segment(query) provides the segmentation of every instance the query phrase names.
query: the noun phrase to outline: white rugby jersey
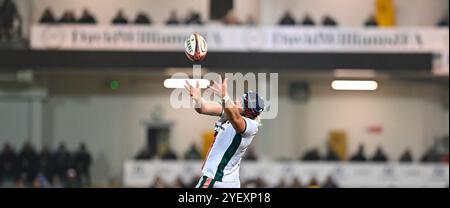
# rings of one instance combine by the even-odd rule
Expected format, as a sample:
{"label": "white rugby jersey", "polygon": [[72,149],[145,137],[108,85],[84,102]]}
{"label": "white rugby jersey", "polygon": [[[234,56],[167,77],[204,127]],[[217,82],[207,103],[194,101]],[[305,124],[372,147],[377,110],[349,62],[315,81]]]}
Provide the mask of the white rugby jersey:
{"label": "white rugby jersey", "polygon": [[215,123],[215,132],[214,141],[210,149],[203,167],[202,172],[203,175],[220,182],[225,181],[239,181],[239,168],[242,157],[258,130],[258,123],[251,119],[244,117],[246,125],[245,131],[241,134],[237,133],[230,122],[228,121],[223,116]]}

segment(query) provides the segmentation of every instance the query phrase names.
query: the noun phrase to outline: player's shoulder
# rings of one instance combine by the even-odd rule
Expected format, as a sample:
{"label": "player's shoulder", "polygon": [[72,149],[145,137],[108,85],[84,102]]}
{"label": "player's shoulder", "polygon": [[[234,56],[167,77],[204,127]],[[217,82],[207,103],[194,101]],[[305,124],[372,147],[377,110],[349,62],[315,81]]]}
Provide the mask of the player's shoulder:
{"label": "player's shoulder", "polygon": [[258,126],[259,126],[257,121],[254,120],[246,117],[243,117],[246,126],[243,134],[246,135],[251,135],[256,134],[256,133],[258,130]]}

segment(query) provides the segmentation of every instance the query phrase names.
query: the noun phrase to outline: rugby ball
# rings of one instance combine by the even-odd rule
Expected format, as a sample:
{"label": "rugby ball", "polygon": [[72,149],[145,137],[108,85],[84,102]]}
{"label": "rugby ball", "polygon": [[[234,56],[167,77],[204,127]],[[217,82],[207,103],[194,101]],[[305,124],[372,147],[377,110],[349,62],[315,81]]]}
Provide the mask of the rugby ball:
{"label": "rugby ball", "polygon": [[195,62],[202,61],[205,57],[207,53],[207,45],[205,39],[200,35],[196,33],[195,33],[191,35],[190,35],[185,42],[185,53],[188,59]]}

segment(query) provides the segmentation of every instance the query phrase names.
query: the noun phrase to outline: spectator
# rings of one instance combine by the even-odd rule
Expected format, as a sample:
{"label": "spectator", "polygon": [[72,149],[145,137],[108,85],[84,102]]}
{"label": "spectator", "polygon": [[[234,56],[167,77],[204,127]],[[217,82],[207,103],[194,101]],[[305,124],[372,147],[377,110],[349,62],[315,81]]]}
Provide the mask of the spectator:
{"label": "spectator", "polygon": [[81,188],[81,184],[79,180],[76,178],[78,178],[76,170],[72,168],[68,169],[66,174],[67,182],[67,188]]}
{"label": "spectator", "polygon": [[15,188],[27,188],[27,187],[23,179],[18,179],[15,184]]}
{"label": "spectator", "polygon": [[248,17],[247,15],[246,23],[244,23],[248,26],[256,26],[257,24],[257,22],[254,16],[253,15],[249,15]]}
{"label": "spectator", "polygon": [[138,160],[147,160],[151,159],[150,150],[149,152],[148,147],[144,147],[136,156],[135,159]]}
{"label": "spectator", "polygon": [[326,156],[325,156],[324,160],[327,161],[331,162],[340,161],[340,158],[339,157],[331,147],[329,145],[327,152]]}
{"label": "spectator", "polygon": [[224,17],[222,20],[222,23],[226,25],[239,25],[240,23],[239,21],[232,10],[230,10]]}
{"label": "spectator", "polygon": [[0,42],[3,38],[4,35],[5,37],[7,42],[10,42],[13,36],[14,22],[16,20],[21,21],[16,5],[12,0],[4,0],[2,5],[0,5]]}
{"label": "spectator", "polygon": [[17,176],[17,168],[18,170],[17,163],[17,157],[14,151],[10,145],[8,144],[10,143],[5,143],[2,151],[0,154],[0,175],[2,176],[0,179],[0,183],[2,178],[3,182],[9,182],[14,183],[15,180],[16,182]]}
{"label": "spectator", "polygon": [[167,25],[176,25],[180,24],[179,17],[178,19],[176,11],[171,11],[170,16],[168,20],[166,22]]}
{"label": "spectator", "polygon": [[43,174],[42,173],[38,173],[38,174],[35,180],[37,180],[39,183],[40,187],[45,188],[50,188],[51,186],[49,182],[48,177],[47,177]]}
{"label": "spectator", "polygon": [[39,156],[39,169],[42,174],[47,178],[52,178],[54,174],[53,172],[52,159],[52,155],[50,150],[48,146],[44,146]]}
{"label": "spectator", "polygon": [[55,175],[56,176],[53,176],[52,180],[52,184],[51,184],[53,188],[64,188],[63,183],[62,185],[61,180],[59,176]]}
{"label": "spectator", "polygon": [[82,15],[78,22],[80,23],[87,24],[96,24],[96,20],[94,16],[93,16],[87,8],[86,7],[83,11]]}
{"label": "spectator", "polygon": [[275,187],[276,188],[287,188],[286,180],[283,176]]}
{"label": "spectator", "polygon": [[177,178],[174,183],[173,188],[190,188],[186,186],[183,182],[181,178],[182,177],[177,177]]}
{"label": "spectator", "polygon": [[369,16],[367,20],[365,21],[364,25],[367,27],[377,27],[378,25],[378,24],[374,15],[370,15],[372,16]]}
{"label": "spectator", "polygon": [[134,21],[135,24],[139,24],[142,25],[146,24],[147,25],[152,24],[152,22],[149,16],[143,12],[139,12],[136,17]]}
{"label": "spectator", "polygon": [[367,159],[365,155],[364,148],[363,144],[362,146],[361,144],[358,149],[358,151],[356,155],[352,156],[350,160],[353,162],[365,162]]}
{"label": "spectator", "polygon": [[74,155],[74,165],[76,172],[78,176],[78,180],[80,181],[81,185],[85,186],[89,184],[90,184],[90,168],[92,160],[91,155],[87,149],[85,144],[80,142],[79,149]]}
{"label": "spectator", "polygon": [[112,24],[128,24],[128,21],[124,14],[123,10],[119,10],[118,12],[112,21]]}
{"label": "spectator", "polygon": [[410,149],[407,149],[401,156],[399,160],[402,163],[409,163],[413,161],[413,159],[412,154]]}
{"label": "spectator", "polygon": [[185,24],[189,25],[192,24],[203,25],[203,21],[201,19],[201,15],[197,12],[191,11],[190,14],[186,20]]}
{"label": "spectator", "polygon": [[325,26],[336,26],[338,25],[336,21],[331,16],[327,15],[323,18],[322,23],[322,25]]}
{"label": "spectator", "polygon": [[259,177],[255,178],[257,179],[252,180],[248,180],[244,183],[243,187],[250,188],[266,188],[267,186],[267,184],[263,178]]}
{"label": "spectator", "polygon": [[320,188],[320,186],[316,178],[314,177],[312,177],[309,182],[309,186],[308,184],[307,188]]}
{"label": "spectator", "polygon": [[296,23],[294,18],[289,11],[286,11],[285,13],[279,22],[279,25],[295,25]]}
{"label": "spectator", "polygon": [[387,162],[388,160],[387,156],[386,155],[382,149],[381,147],[378,147],[372,159],[373,162]]}
{"label": "spectator", "polygon": [[19,166],[19,172],[24,178],[24,182],[27,183],[31,183],[36,177],[38,170],[39,160],[38,155],[31,144],[32,143],[26,142],[23,147],[21,152],[20,152],[18,156]]}
{"label": "spectator", "polygon": [[32,184],[32,188],[42,188],[41,184],[38,178],[37,178],[33,180]]}
{"label": "spectator", "polygon": [[315,24],[315,23],[311,16],[307,13],[304,17],[301,24],[304,26],[314,26]]}
{"label": "spectator", "polygon": [[57,22],[55,16],[54,18],[54,14],[51,8],[46,8],[39,21],[39,23],[44,24],[52,24]]}
{"label": "spectator", "polygon": [[163,179],[159,176],[158,175],[155,179],[155,181],[154,181],[152,186],[151,184],[151,188],[167,188],[167,186]]}
{"label": "spectator", "polygon": [[201,159],[201,155],[199,151],[197,149],[195,144],[192,144],[189,150],[185,153],[184,158],[187,160],[199,160]]}
{"label": "spectator", "polygon": [[306,152],[302,159],[304,161],[317,161],[321,160],[321,158],[319,152],[317,148],[314,148]]}
{"label": "spectator", "polygon": [[332,176],[328,176],[324,183],[323,182],[322,188],[338,188],[338,186],[334,180]]}
{"label": "spectator", "polygon": [[76,20],[76,19],[75,15],[73,11],[65,11],[63,15],[59,21],[61,23],[66,24],[70,24],[78,22]]}
{"label": "spectator", "polygon": [[440,162],[441,160],[441,159],[435,149],[435,148],[432,147],[428,149],[422,157],[420,161],[424,163],[429,163]]}
{"label": "spectator", "polygon": [[303,188],[303,186],[301,180],[297,177],[296,176],[293,180],[293,182],[290,188]]}
{"label": "spectator", "polygon": [[72,157],[70,153],[67,151],[64,143],[61,143],[58,148],[58,149],[53,155],[53,162],[55,174],[56,175],[63,181],[63,183],[67,181],[67,172],[71,166]]}
{"label": "spectator", "polygon": [[175,153],[169,148],[161,157],[161,159],[166,160],[177,160],[177,157]]}
{"label": "spectator", "polygon": [[437,26],[442,27],[448,27],[449,25],[449,17],[447,13],[445,16],[441,18],[437,24]]}
{"label": "spectator", "polygon": [[244,157],[244,160],[249,161],[257,161],[258,159],[258,158],[255,152],[254,148],[249,148],[247,152]]}

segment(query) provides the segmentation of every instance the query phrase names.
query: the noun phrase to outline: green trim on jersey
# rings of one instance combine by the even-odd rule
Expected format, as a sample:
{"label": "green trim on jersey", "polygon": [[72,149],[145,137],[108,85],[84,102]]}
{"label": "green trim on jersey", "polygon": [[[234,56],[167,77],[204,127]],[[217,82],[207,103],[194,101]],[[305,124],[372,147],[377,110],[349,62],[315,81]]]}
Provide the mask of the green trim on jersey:
{"label": "green trim on jersey", "polygon": [[214,180],[221,182],[223,178],[224,174],[224,170],[227,165],[230,161],[233,156],[236,152],[239,147],[242,140],[242,135],[237,133],[234,137],[232,142],[230,146],[227,149],[218,166]]}

